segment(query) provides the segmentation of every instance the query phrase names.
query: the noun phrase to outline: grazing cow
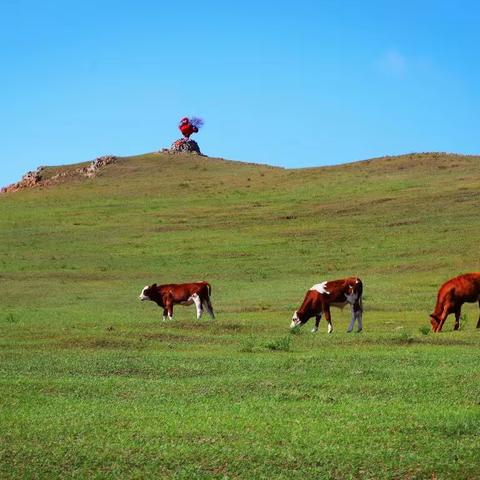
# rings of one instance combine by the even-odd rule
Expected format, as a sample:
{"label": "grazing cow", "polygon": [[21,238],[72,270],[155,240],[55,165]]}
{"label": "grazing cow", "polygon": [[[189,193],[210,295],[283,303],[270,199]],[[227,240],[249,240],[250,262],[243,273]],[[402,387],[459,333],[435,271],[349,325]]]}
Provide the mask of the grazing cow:
{"label": "grazing cow", "polygon": [[144,287],[139,297],[141,301],[149,300],[155,302],[158,306],[163,308],[163,320],[169,319],[173,320],[173,307],[175,304],[188,305],[195,303],[197,314],[197,319],[201,318],[204,307],[211,318],[215,318],[210,299],[211,291],[211,287],[209,283],[205,282],[197,282],[197,283],[154,285]]}
{"label": "grazing cow", "polygon": [[[451,279],[444,283],[440,288],[437,295],[437,300],[434,312],[430,315],[432,328],[433,332],[440,332],[449,314],[455,313],[455,321],[454,330],[458,330],[460,325],[461,306],[465,303],[473,303],[478,301],[480,307],[480,272],[464,274]],[[480,316],[475,327],[480,328]]]}
{"label": "grazing cow", "polygon": [[341,308],[350,303],[352,310],[352,318],[349,326],[347,332],[352,332],[354,325],[356,319],[358,323],[358,332],[362,331],[362,299],[363,285],[361,280],[355,276],[344,279],[324,282],[313,286],[307,292],[300,308],[294,312],[291,324],[291,328],[302,325],[308,321],[311,317],[315,316],[316,320],[315,326],[312,329],[312,333],[316,333],[323,313],[328,324],[328,333],[332,333],[333,329],[331,320],[330,305]]}

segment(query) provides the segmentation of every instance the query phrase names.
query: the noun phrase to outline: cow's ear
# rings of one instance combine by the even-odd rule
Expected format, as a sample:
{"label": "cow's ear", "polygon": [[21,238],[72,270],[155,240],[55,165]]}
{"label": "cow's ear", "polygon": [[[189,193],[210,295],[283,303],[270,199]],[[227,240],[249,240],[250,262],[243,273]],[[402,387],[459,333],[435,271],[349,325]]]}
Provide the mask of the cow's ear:
{"label": "cow's ear", "polygon": [[153,288],[157,287],[157,284],[155,283],[151,285],[151,288]]}

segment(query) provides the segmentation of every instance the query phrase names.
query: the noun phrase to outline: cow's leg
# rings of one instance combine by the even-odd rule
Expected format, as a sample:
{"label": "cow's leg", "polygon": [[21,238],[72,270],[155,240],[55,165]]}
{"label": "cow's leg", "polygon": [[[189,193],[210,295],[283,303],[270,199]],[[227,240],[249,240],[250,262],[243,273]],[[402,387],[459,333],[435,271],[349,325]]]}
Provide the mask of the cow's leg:
{"label": "cow's leg", "polygon": [[170,302],[166,304],[167,313],[168,317],[169,320],[173,320],[173,302]]}
{"label": "cow's leg", "polygon": [[363,320],[362,315],[363,317],[363,312],[361,309],[357,311],[356,312],[355,314],[357,319],[358,325],[357,333],[358,331],[358,333],[362,331],[363,329]]}
{"label": "cow's leg", "polygon": [[163,308],[163,315],[162,320],[165,321],[166,321],[168,312],[166,308]]}
{"label": "cow's leg", "polygon": [[444,307],[439,319],[439,322],[437,326],[436,332],[439,333],[442,329],[448,315],[452,312],[451,306],[448,302]]}
{"label": "cow's leg", "polygon": [[438,333],[440,332],[446,319],[447,313],[446,315],[443,311],[439,318],[438,322],[436,326],[435,332]]}
{"label": "cow's leg", "polygon": [[440,314],[440,315],[437,320],[437,322],[434,328],[434,332],[437,333],[439,333],[441,329],[441,325],[443,325],[444,321],[443,319],[442,321],[443,315],[444,314]]}
{"label": "cow's leg", "polygon": [[347,333],[351,333],[354,327],[354,324],[357,317],[356,314],[354,305],[351,305],[351,311],[352,315],[351,317],[351,321],[347,330]]}
{"label": "cow's leg", "polygon": [[460,325],[461,307],[460,305],[455,311],[455,318],[454,331],[460,330],[459,329]]}
{"label": "cow's leg", "polygon": [[320,313],[315,316],[315,326],[312,328],[311,333],[316,333],[318,331],[319,325],[322,315],[322,313]]}
{"label": "cow's leg", "polygon": [[327,330],[329,334],[333,332],[333,327],[331,319],[330,308],[329,306],[325,306],[323,310],[323,312],[325,316],[325,318],[328,324],[328,330]]}
{"label": "cow's leg", "polygon": [[[477,322],[476,328],[480,328],[480,315],[479,318]],[[479,301],[479,309],[480,307],[480,299]]]}
{"label": "cow's leg", "polygon": [[194,293],[191,297],[195,304],[197,312],[197,319],[198,321],[201,317],[203,313],[202,303],[198,294]]}

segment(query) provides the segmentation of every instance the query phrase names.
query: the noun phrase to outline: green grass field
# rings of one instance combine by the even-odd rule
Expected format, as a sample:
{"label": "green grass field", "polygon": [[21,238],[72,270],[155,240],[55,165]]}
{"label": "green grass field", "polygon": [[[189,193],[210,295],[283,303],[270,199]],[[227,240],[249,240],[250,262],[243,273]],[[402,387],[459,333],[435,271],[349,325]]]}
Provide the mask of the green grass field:
{"label": "green grass field", "polygon": [[[480,479],[480,331],[475,330],[479,306],[465,305],[461,330],[454,333],[451,317],[440,335],[429,333],[429,319],[439,284],[457,274],[479,270],[480,206],[480,157],[436,154],[406,155],[326,168],[290,170],[203,157],[153,154],[121,159],[92,180],[68,177],[61,184],[0,196],[0,479],[84,478],[267,479]],[[345,333],[351,312],[332,309],[334,333],[328,336],[323,319],[318,334],[310,334],[312,320],[296,334],[289,331],[291,317],[311,284],[358,274],[364,282],[364,333]],[[217,320],[195,320],[194,308],[177,306],[173,322],[161,322],[162,311],[155,304],[137,299],[145,284],[203,280],[210,281]],[[51,175],[69,167],[49,168]]]}

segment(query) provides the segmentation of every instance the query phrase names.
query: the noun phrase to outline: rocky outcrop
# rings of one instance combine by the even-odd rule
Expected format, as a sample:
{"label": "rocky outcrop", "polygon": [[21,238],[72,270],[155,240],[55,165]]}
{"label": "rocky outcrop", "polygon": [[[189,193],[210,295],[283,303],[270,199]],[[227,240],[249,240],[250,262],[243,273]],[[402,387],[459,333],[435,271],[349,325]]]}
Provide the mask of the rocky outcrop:
{"label": "rocky outcrop", "polygon": [[98,158],[91,162],[91,164],[86,167],[79,169],[81,174],[89,178],[94,177],[99,170],[110,164],[115,162],[118,159],[114,156],[103,156]]}
{"label": "rocky outcrop", "polygon": [[1,193],[12,192],[18,191],[18,190],[26,188],[31,188],[36,186],[41,183],[42,177],[42,172],[45,167],[40,166],[34,171],[30,171],[25,174],[20,181],[10,185],[1,189]]}
{"label": "rocky outcrop", "polygon": [[106,166],[116,161],[117,157],[109,155],[100,157],[92,161],[89,165],[71,170],[65,170],[48,178],[44,177],[46,167],[38,167],[35,171],[31,171],[24,175],[20,181],[3,188],[0,191],[2,193],[14,192],[22,189],[40,186],[46,186],[57,182],[61,179],[66,177],[83,176],[89,178],[95,177],[97,173]]}

